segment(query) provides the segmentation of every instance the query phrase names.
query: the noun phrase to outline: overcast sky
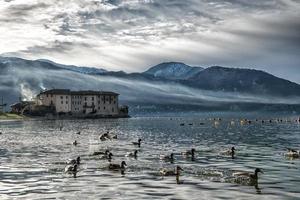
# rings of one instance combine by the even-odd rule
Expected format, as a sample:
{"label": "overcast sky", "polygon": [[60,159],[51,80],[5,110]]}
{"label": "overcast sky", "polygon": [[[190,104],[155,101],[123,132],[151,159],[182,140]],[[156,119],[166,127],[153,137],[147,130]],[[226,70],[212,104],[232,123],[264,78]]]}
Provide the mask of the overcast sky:
{"label": "overcast sky", "polygon": [[191,65],[206,67],[215,65],[261,69],[281,77],[300,83],[300,0],[48,0],[0,0],[0,54],[7,56],[17,56],[30,59],[37,59],[42,58],[65,64],[100,67],[112,70],[123,70],[129,72],[143,71],[150,66],[167,61],[179,61]]}

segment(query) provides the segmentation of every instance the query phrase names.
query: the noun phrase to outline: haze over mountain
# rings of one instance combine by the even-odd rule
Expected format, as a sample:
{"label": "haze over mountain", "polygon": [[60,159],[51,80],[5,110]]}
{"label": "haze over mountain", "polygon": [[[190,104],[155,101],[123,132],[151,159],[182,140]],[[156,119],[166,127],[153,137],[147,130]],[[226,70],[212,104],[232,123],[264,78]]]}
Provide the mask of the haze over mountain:
{"label": "haze over mountain", "polygon": [[199,67],[192,67],[187,65],[183,63],[175,62],[169,62],[165,63],[162,63],[150,68],[146,71],[142,73],[152,75],[155,77],[166,78],[166,79],[175,80],[181,80],[188,79],[192,77],[199,72],[203,70],[203,68]]}
{"label": "haze over mountain", "polygon": [[295,104],[299,103],[300,85],[274,76],[262,71],[247,69],[216,67],[210,67],[205,69],[198,67],[193,67],[180,63],[172,62],[159,64],[142,73],[113,72],[100,69],[63,65],[46,60],[25,60],[20,58],[8,57],[0,57],[0,93],[7,103],[12,103],[18,100],[20,96],[28,100],[44,89],[59,88],[69,88],[73,90],[108,90],[120,93],[120,99],[122,103],[138,105],[189,105],[205,107],[212,107],[218,105],[238,102],[243,103],[261,103],[268,104],[272,98],[272,103],[278,103]]}

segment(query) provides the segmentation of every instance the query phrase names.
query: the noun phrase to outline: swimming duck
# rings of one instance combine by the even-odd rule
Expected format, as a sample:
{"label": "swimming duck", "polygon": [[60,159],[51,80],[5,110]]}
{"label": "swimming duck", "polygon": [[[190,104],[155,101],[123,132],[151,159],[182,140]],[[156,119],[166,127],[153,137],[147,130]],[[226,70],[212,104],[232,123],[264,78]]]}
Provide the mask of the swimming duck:
{"label": "swimming duck", "polygon": [[116,135],[110,135],[110,138],[113,139],[118,139],[118,136]]}
{"label": "swimming duck", "polygon": [[172,153],[169,155],[160,155],[160,160],[163,160],[167,162],[173,162],[174,160],[174,154]]}
{"label": "swimming duck", "polygon": [[184,126],[186,124],[182,123],[181,122],[180,126]]}
{"label": "swimming duck", "polygon": [[187,152],[182,152],[182,155],[186,157],[192,157],[193,158],[195,154],[195,149],[193,148],[190,150],[185,151]]}
{"label": "swimming duck", "polygon": [[140,147],[141,143],[142,140],[140,139],[138,139],[138,142],[132,142],[132,144],[137,146]]}
{"label": "swimming duck", "polygon": [[110,152],[108,153],[101,156],[100,155],[100,159],[106,159],[110,162],[112,158],[113,154]]}
{"label": "swimming duck", "polygon": [[105,150],[105,152],[100,151],[92,153],[94,154],[92,155],[109,155],[107,154],[111,151],[107,150]]}
{"label": "swimming duck", "polygon": [[190,150],[185,151],[187,152],[182,152],[182,155],[189,156],[190,156],[194,157],[195,153],[196,150],[193,148]]}
{"label": "swimming duck", "polygon": [[75,159],[70,160],[67,164],[69,165],[73,165],[78,164],[76,165],[80,164],[80,156],[79,156]]}
{"label": "swimming duck", "polygon": [[183,170],[180,166],[176,166],[175,170],[165,169],[165,168],[160,170],[159,173],[160,171],[160,175],[165,176],[178,176],[180,175],[180,171],[184,171]]}
{"label": "swimming duck", "polygon": [[108,139],[110,139],[109,134],[109,132],[108,132],[106,133],[105,133],[101,135],[100,135],[99,139],[102,141],[104,141]]}
{"label": "swimming duck", "polygon": [[295,158],[299,158],[300,156],[300,152],[296,150],[288,148],[288,152],[286,153],[285,154],[286,157]]}
{"label": "swimming duck", "polygon": [[136,150],[133,152],[129,152],[124,156],[128,157],[132,157],[137,158],[137,155],[138,151]]}
{"label": "swimming duck", "polygon": [[125,161],[122,161],[120,165],[118,164],[116,164],[110,163],[108,167],[110,170],[124,170],[125,169],[125,165],[126,167],[127,165]]}
{"label": "swimming duck", "polygon": [[76,164],[72,165],[68,165],[66,166],[64,172],[65,170],[65,173],[69,174],[73,174],[74,178],[76,178],[77,171],[78,165]]}
{"label": "swimming duck", "polygon": [[233,159],[235,155],[235,149],[236,151],[235,147],[232,147],[232,148],[221,152],[221,155],[227,155],[232,157]]}
{"label": "swimming duck", "polygon": [[75,146],[79,143],[75,140],[72,144]]}
{"label": "swimming duck", "polygon": [[262,173],[264,172],[259,168],[256,168],[254,172],[255,173],[247,172],[239,172],[233,173],[233,176],[236,177],[241,177],[246,178],[250,180],[250,182],[257,182],[258,178],[258,174],[259,172]]}
{"label": "swimming duck", "polygon": [[80,135],[82,133],[79,131],[75,133],[78,135]]}

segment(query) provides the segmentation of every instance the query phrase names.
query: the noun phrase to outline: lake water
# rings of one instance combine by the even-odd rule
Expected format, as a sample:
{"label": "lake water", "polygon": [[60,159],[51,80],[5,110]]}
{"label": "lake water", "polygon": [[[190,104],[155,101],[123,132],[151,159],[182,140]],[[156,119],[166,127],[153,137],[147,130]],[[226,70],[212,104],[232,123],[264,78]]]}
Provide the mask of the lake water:
{"label": "lake water", "polygon": [[[3,133],[0,137],[0,199],[167,199],[295,199],[300,199],[300,159],[291,160],[284,156],[287,147],[300,148],[300,124],[295,121],[296,117],[290,117],[291,121],[276,122],[276,121],[262,123],[254,118],[251,124],[241,124],[238,117],[223,116],[221,121],[216,122],[206,116],[195,116],[181,118],[171,117],[144,117],[125,119],[42,121],[0,122],[0,129]],[[265,173],[259,175],[258,187],[245,184],[239,184],[231,177],[234,171],[244,170],[252,172],[256,167],[261,168]],[[128,166],[124,174],[107,170],[108,161],[100,160],[98,156],[92,156],[93,152],[109,148],[114,155],[112,162],[119,163],[124,159]],[[69,158],[77,158],[78,154],[82,159],[76,179],[64,173],[65,163]],[[176,177],[166,177],[162,178],[159,174],[159,169],[166,167],[171,169],[178,165],[185,169],[180,178],[180,184],[176,183]],[[118,135],[118,140],[100,142],[98,138],[100,134],[108,130]],[[197,150],[194,161],[185,158],[179,153],[193,147]],[[233,146],[237,149],[235,160],[228,156],[223,156],[219,152]],[[159,160],[159,154],[168,154],[175,153],[175,163],[170,163]],[[125,153],[139,149],[137,160],[124,157]],[[143,141],[140,148],[135,147],[130,143],[141,137]],[[79,142],[78,146],[71,145],[74,140]],[[74,134],[78,131],[82,131],[80,135]],[[185,127],[179,124],[185,122]],[[62,124],[63,130],[59,130]]]}

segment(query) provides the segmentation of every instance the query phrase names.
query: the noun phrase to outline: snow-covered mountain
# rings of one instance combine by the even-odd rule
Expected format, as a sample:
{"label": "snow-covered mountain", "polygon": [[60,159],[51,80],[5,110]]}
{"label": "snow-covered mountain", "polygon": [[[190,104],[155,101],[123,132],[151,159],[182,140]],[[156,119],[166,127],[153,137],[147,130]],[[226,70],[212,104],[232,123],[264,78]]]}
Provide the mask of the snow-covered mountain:
{"label": "snow-covered mountain", "polygon": [[165,62],[167,63],[162,63],[155,66],[151,68],[144,72],[144,74],[153,75],[154,77],[158,77],[167,79],[176,80],[183,80],[188,79],[193,76],[199,72],[203,70],[203,68],[199,67],[192,67],[183,63],[177,62]]}

